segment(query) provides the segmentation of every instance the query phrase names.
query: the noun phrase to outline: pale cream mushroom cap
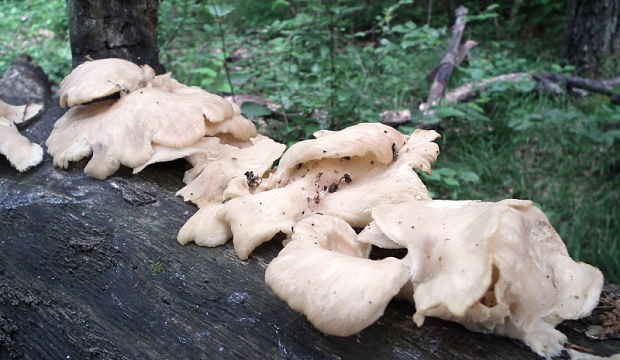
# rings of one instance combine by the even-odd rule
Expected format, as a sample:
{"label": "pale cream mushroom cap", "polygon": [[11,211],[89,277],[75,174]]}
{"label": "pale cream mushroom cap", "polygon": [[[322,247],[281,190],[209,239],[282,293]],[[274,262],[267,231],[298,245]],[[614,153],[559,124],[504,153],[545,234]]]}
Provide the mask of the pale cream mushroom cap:
{"label": "pale cream mushroom cap", "polygon": [[319,138],[299,142],[290,147],[284,154],[280,160],[278,169],[275,176],[285,182],[289,172],[294,170],[299,165],[314,160],[333,158],[342,158],[356,156],[362,157],[368,155],[380,163],[388,163],[393,161],[393,150],[397,150],[404,146],[408,137],[402,134],[393,128],[379,123],[361,123],[336,132],[318,132]]}
{"label": "pale cream mushroom cap", "polygon": [[210,204],[199,209],[183,226],[179,232],[177,240],[180,244],[184,245],[190,242],[194,242],[200,246],[214,247],[225,244],[232,236],[229,225],[217,219],[215,214],[222,208],[223,204]]}
{"label": "pale cream mushroom cap", "polygon": [[138,167],[133,169],[134,174],[138,173],[148,166],[154,163],[171,161],[182,158],[193,159],[193,162],[200,158],[200,162],[205,164],[222,158],[226,154],[238,150],[237,148],[227,145],[221,143],[218,137],[204,137],[195,143],[189,146],[180,148],[176,148],[158,145],[153,145],[153,153],[150,159],[145,163]]}
{"label": "pale cream mushroom cap", "polygon": [[362,231],[358,234],[357,241],[368,244],[376,246],[380,248],[387,249],[401,249],[407,247],[396,243],[388,238],[381,230],[374,221],[366,225]]}
{"label": "pale cream mushroom cap", "polygon": [[200,207],[212,203],[219,203],[223,201],[222,195],[228,184],[234,177],[241,176],[250,171],[257,177],[261,177],[266,171],[270,169],[274,161],[279,158],[286,146],[269,139],[259,141],[251,147],[248,147],[226,154],[221,158],[204,166],[202,172],[183,188],[177,192],[177,195],[183,197],[185,201],[192,201]]}
{"label": "pale cream mushroom cap", "polygon": [[129,61],[116,58],[104,59],[84,62],[78,66],[66,77],[60,82],[60,107],[71,107],[89,102],[124,91],[129,92],[145,86],[154,78],[155,74],[154,70],[148,65],[139,66]]}
{"label": "pale cream mushroom cap", "polygon": [[233,243],[237,256],[242,260],[247,259],[252,251],[261,244],[270,240],[280,232],[290,236],[294,225],[303,217],[306,209],[306,202],[301,192],[293,189],[281,188],[258,193],[249,196],[237,197],[227,202],[217,213],[217,219],[230,225],[233,236]]}
{"label": "pale cream mushroom cap", "polygon": [[23,172],[34,166],[38,165],[42,161],[43,155],[43,150],[41,146],[30,142],[27,138],[20,134],[13,122],[6,118],[0,117],[0,153],[6,157],[14,168],[16,168],[19,172]]}
{"label": "pale cream mushroom cap", "polygon": [[[338,138],[340,147],[348,147],[348,155],[338,158],[332,158],[330,153],[326,153],[327,158],[298,163],[294,168],[283,171],[278,169],[274,177],[275,186],[285,186],[302,190],[307,200],[309,208],[314,211],[339,217],[353,226],[362,227],[371,222],[371,209],[377,206],[398,203],[409,200],[431,200],[427,190],[413,169],[424,171],[428,171],[432,162],[437,158],[438,146],[433,142],[439,135],[433,131],[417,131],[402,145],[393,149],[394,139],[389,131],[384,132],[384,126],[361,127],[364,132],[374,130],[371,135],[375,139],[366,143],[360,143],[357,135],[346,137],[334,132],[327,132],[318,140],[307,140],[308,147],[315,148],[312,142],[318,143],[323,139]],[[387,163],[379,163],[376,156],[368,150],[368,143],[381,144],[390,155]],[[290,149],[283,156],[284,160]],[[345,134],[350,129],[344,129]],[[352,149],[358,149],[356,154]]]}
{"label": "pale cream mushroom cap", "polygon": [[40,104],[11,105],[0,100],[0,118],[4,118],[14,123],[15,124],[19,124],[31,118],[39,113],[44,105]]}
{"label": "pale cream mushroom cap", "polygon": [[220,133],[216,135],[222,143],[240,148],[250,147],[259,141],[265,139],[269,139],[269,137],[257,133],[257,135],[247,140],[240,140],[232,135],[227,133]]}
{"label": "pale cream mushroom cap", "polygon": [[269,265],[265,274],[265,281],[282,300],[286,301],[293,310],[303,313],[316,328],[329,335],[348,336],[357,333],[370,325],[382,316],[388,303],[399,291],[409,278],[408,269],[404,262],[394,258],[388,258],[376,261],[367,259],[370,246],[356,241],[356,234],[346,222],[332,216],[314,215],[299,222],[295,227],[292,239]]}
{"label": "pale cream mushroom cap", "polygon": [[171,93],[164,89],[152,86],[136,90],[116,101],[112,100],[72,108],[57,121],[46,143],[49,152],[54,158],[54,164],[64,168],[68,167],[69,162],[79,160],[91,154],[94,154],[85,169],[86,173],[101,180],[116,171],[121,164],[133,168],[141,166],[149,160],[153,153],[152,145],[179,148],[193,145],[207,133],[206,119],[214,118],[218,120],[223,116],[234,116],[234,107],[229,103],[224,103],[223,110],[219,108],[222,103],[218,100],[214,102],[214,95],[203,91],[175,92]]}
{"label": "pale cream mushroom cap", "polygon": [[215,123],[206,123],[206,135],[213,136],[226,133],[229,134],[236,139],[241,141],[245,141],[257,135],[256,127],[251,121],[240,115],[234,115],[233,117],[221,122]]}
{"label": "pale cream mushroom cap", "polygon": [[589,265],[575,262],[569,257],[564,244],[541,211],[528,201],[506,200],[496,203],[469,201],[411,201],[393,206],[378,207],[373,210],[372,216],[377,225],[387,238],[408,249],[407,259],[411,269],[416,309],[414,320],[418,325],[422,324],[426,315],[456,321],[473,330],[490,331],[522,340],[540,355],[548,357],[560,353],[566,337],[554,327],[564,319],[575,319],[587,315],[597,303],[604,279],[599,270]]}

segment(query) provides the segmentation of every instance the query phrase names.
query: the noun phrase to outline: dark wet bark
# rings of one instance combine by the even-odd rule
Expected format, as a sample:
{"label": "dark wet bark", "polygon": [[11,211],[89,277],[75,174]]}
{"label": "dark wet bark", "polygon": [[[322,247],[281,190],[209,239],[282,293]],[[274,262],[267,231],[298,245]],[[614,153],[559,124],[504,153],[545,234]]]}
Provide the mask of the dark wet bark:
{"label": "dark wet bark", "polygon": [[20,105],[28,103],[46,103],[51,97],[51,85],[47,76],[41,67],[33,63],[31,57],[25,53],[16,57],[0,78],[0,99],[8,103],[15,105]]}
{"label": "dark wet bark", "polygon": [[74,67],[91,58],[96,59],[114,57],[126,59],[140,65],[149,64],[159,73],[165,72],[163,66],[159,63],[157,37],[157,15],[159,0],[67,0],[67,5],[69,20],[70,36]]}
{"label": "dark wet bark", "polygon": [[571,2],[567,32],[567,41],[565,51],[565,57],[569,63],[578,67],[580,74],[587,76],[612,75],[616,74],[599,74],[599,67],[605,61],[620,61],[620,0],[573,0]]}

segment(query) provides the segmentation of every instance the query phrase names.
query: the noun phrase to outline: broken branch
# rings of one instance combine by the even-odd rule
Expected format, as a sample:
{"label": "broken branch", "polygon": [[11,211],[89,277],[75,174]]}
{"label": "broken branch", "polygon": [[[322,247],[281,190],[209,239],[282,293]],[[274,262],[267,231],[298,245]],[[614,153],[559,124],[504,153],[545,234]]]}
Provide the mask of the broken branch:
{"label": "broken branch", "polygon": [[[443,94],[453,70],[458,64],[458,60],[464,58],[464,54],[459,55],[461,48],[461,40],[466,24],[466,18],[468,11],[467,7],[461,6],[456,9],[456,18],[455,23],[452,28],[452,34],[446,43],[447,50],[443,55],[439,64],[432,72],[432,83],[426,103],[420,104],[420,109],[425,116],[429,113],[429,109],[436,104]],[[466,47],[461,50],[466,51]]]}

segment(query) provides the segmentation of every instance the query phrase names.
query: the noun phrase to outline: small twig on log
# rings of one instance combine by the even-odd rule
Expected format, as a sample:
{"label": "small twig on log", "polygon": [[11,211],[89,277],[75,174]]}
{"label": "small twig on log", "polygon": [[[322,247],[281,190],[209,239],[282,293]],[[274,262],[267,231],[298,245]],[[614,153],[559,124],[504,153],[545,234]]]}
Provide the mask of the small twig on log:
{"label": "small twig on log", "polygon": [[459,50],[461,47],[461,39],[465,28],[468,9],[463,6],[459,6],[456,11],[456,21],[452,28],[452,34],[446,43],[447,50],[442,57],[439,65],[432,71],[433,79],[426,103],[420,104],[420,109],[424,115],[428,114],[431,107],[435,105],[444,92],[449,79],[457,63],[459,56]]}

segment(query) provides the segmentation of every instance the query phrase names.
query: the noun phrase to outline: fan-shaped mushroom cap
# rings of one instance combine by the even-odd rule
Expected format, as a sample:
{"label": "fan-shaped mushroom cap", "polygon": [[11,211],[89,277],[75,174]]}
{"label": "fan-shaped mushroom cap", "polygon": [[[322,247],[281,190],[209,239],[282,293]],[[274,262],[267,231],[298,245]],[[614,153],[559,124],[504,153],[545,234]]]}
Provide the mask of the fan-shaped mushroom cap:
{"label": "fan-shaped mushroom cap", "polygon": [[[382,126],[360,127],[347,137],[336,132],[324,133],[319,140],[308,140],[305,146],[316,153],[316,149],[324,148],[324,143],[336,143],[337,147],[347,149],[347,156],[332,158],[333,152],[320,153],[327,158],[299,162],[288,155],[292,148],[286,151],[280,162],[281,167],[284,158],[289,158],[284,164],[297,163],[294,168],[286,170],[278,169],[273,180],[279,186],[293,187],[303,191],[310,207],[313,211],[340,217],[353,226],[366,226],[371,220],[370,210],[378,205],[394,204],[409,200],[430,200],[427,189],[412,168],[424,171],[428,171],[432,162],[436,159],[438,152],[438,145],[432,142],[440,135],[433,131],[416,131],[408,140],[403,135],[393,134]],[[386,163],[380,162],[375,154],[389,154],[389,159],[383,159]],[[363,143],[359,133],[367,135]],[[404,141],[396,147],[393,141]],[[346,133],[351,128],[340,131]],[[357,152],[351,150],[357,146]]]}
{"label": "fan-shaped mushroom cap", "polygon": [[280,232],[291,236],[293,225],[304,216],[306,203],[301,193],[296,190],[284,188],[272,190],[255,194],[249,194],[249,189],[238,183],[241,178],[235,178],[230,183],[226,191],[228,196],[233,196],[230,200],[223,204],[206,204],[186,222],[179,233],[178,238],[179,243],[184,244],[194,241],[197,245],[213,247],[225,244],[229,238],[233,237],[233,243],[237,256],[242,260],[247,259],[253,250],[261,244],[271,239]]}
{"label": "fan-shaped mushroom cap", "polygon": [[247,259],[252,251],[261,244],[272,239],[279,231],[290,236],[294,225],[303,217],[306,207],[306,203],[301,192],[292,189],[280,188],[247,196],[235,198],[229,201],[218,211],[217,218],[229,224],[233,235],[233,243],[237,256],[242,260]]}
{"label": "fan-shaped mushroom cap", "polygon": [[11,105],[4,102],[5,101],[0,100],[0,118],[4,118],[14,123],[15,124],[19,124],[33,117],[39,113],[44,106],[41,104]]}
{"label": "fan-shaped mushroom cap", "polygon": [[200,159],[202,163],[212,162],[221,158],[226,154],[236,151],[237,148],[227,145],[221,143],[218,137],[204,137],[194,144],[190,146],[181,148],[176,148],[157,145],[153,145],[153,153],[150,159],[145,163],[133,170],[134,174],[138,173],[148,166],[154,163],[170,161],[182,158]]}
{"label": "fan-shaped mushroom cap", "polygon": [[407,247],[396,243],[388,238],[381,230],[376,223],[375,221],[371,222],[358,234],[357,241],[368,244],[374,245],[380,248],[387,249],[401,249]]}
{"label": "fan-shaped mushroom cap", "polygon": [[241,141],[245,141],[257,135],[256,127],[251,121],[240,115],[236,115],[231,118],[221,122],[215,123],[206,123],[206,135],[213,136],[225,133],[229,134],[236,139]]}
{"label": "fan-shaped mushroom cap", "polygon": [[196,177],[186,186],[177,192],[177,195],[182,196],[185,201],[191,201],[200,206],[211,203],[218,203],[224,200],[222,195],[230,180],[238,176],[242,176],[247,172],[252,172],[253,175],[260,178],[272,165],[275,160],[280,157],[286,146],[269,139],[258,141],[254,146],[245,148],[226,154],[221,158],[205,166],[201,173]]}
{"label": "fan-shaped mushroom cap", "polygon": [[575,262],[569,257],[564,244],[541,211],[531,205],[529,201],[505,200],[498,203],[467,201],[412,201],[393,206],[378,207],[373,210],[372,216],[380,230],[391,240],[408,249],[407,258],[411,267],[416,309],[414,320],[420,326],[427,315],[459,322],[473,330],[494,332],[521,339],[537,353],[548,357],[559,353],[567,337],[553,328],[564,319],[574,319],[587,315],[597,303],[604,279],[599,270],[589,265]]}
{"label": "fan-shaped mushroom cap", "polygon": [[376,261],[367,259],[370,247],[366,244],[357,242],[355,233],[349,225],[340,219],[330,216],[314,215],[299,222],[295,227],[292,239],[269,265],[265,274],[265,281],[281,299],[287,302],[292,309],[304,313],[312,324],[321,331],[328,334],[340,336],[347,336],[361,331],[382,316],[388,303],[408,280],[409,275],[407,266],[401,261],[394,258],[388,258]]}
{"label": "fan-shaped mushroom cap", "polygon": [[281,158],[276,176],[280,179],[285,179],[287,174],[297,166],[313,160],[340,158],[356,156],[362,157],[368,155],[380,163],[388,163],[393,161],[394,153],[406,143],[407,137],[391,127],[377,123],[361,123],[336,132],[318,132],[319,137],[315,139],[302,141],[291,146]]}
{"label": "fan-shaped mushroom cap", "polygon": [[25,137],[19,133],[13,122],[0,116],[0,154],[3,154],[18,171],[23,172],[34,166],[38,165],[42,161],[43,155],[43,150],[40,145],[32,143]]}
{"label": "fan-shaped mushroom cap", "polygon": [[98,99],[124,91],[128,92],[146,86],[148,82],[154,78],[155,74],[154,70],[148,65],[139,66],[129,61],[116,58],[103,59],[85,62],[75,68],[68,76],[64,78],[60,84],[60,107],[71,107]]}
{"label": "fan-shaped mushroom cap", "polygon": [[180,244],[184,245],[190,242],[194,242],[200,246],[214,247],[225,244],[232,235],[229,225],[217,219],[215,214],[222,208],[223,204],[210,204],[199,209],[183,226],[179,232],[177,239]]}
{"label": "fan-shaped mushroom cap", "polygon": [[72,108],[57,121],[46,143],[55,165],[66,168],[69,162],[79,160],[91,154],[94,154],[85,169],[86,173],[96,178],[103,179],[116,171],[121,164],[134,168],[142,165],[150,159],[153,152],[152,145],[156,144],[167,147],[179,148],[192,145],[202,138],[207,132],[205,119],[216,121],[235,116],[233,106],[219,97],[198,89],[171,93],[164,89],[150,86],[133,92],[116,101],[111,100],[83,106]]}

